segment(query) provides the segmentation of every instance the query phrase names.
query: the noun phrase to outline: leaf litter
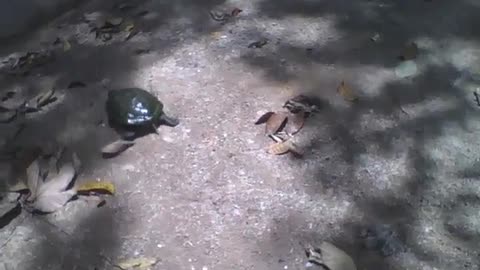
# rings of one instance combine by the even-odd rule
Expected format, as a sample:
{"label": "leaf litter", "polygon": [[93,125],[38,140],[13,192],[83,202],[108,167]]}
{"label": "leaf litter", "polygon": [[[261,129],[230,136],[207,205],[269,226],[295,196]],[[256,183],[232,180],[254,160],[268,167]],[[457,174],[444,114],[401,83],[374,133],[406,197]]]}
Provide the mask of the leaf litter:
{"label": "leaf litter", "polygon": [[[81,168],[81,163],[75,152],[68,151],[62,147],[57,150],[53,153],[42,153],[33,159],[26,169],[26,177],[24,185],[20,184],[10,188],[11,191],[20,193],[19,203],[22,209],[32,213],[47,214],[55,212],[63,208],[69,202],[74,200],[80,196],[114,195],[115,191],[115,187],[112,183],[104,181],[87,182],[82,185],[77,185],[76,180]],[[29,192],[24,192],[26,188]]]}
{"label": "leaf litter", "polygon": [[304,127],[306,119],[313,113],[318,111],[318,106],[310,99],[312,98],[302,95],[298,95],[286,101],[282,107],[287,110],[285,111],[274,112],[270,111],[265,113],[259,117],[255,123],[255,125],[265,124],[265,135],[271,138],[275,142],[266,148],[267,153],[274,155],[282,155],[287,153],[291,153],[295,156],[299,157],[303,156],[303,151],[290,139]]}

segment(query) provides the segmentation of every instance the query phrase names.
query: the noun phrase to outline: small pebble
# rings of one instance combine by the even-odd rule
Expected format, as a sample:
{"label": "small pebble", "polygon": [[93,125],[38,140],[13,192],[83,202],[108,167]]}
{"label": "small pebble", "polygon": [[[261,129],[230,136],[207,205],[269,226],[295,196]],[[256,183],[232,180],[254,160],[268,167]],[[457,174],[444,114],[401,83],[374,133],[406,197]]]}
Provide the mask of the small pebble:
{"label": "small pebble", "polygon": [[410,77],[414,75],[418,72],[418,68],[416,63],[414,61],[410,60],[409,61],[405,61],[398,65],[395,69],[395,73],[397,77],[402,78]]}

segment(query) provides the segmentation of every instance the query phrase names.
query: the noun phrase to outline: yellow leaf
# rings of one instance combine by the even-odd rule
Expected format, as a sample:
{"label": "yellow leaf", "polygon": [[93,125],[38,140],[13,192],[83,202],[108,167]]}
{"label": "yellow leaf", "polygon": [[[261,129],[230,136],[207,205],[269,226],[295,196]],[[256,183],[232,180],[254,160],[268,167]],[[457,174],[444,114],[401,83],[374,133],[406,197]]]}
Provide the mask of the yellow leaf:
{"label": "yellow leaf", "polygon": [[156,264],[158,260],[154,258],[145,258],[141,258],[127,259],[117,264],[117,266],[123,269],[139,269],[137,270],[143,269],[147,269],[152,266]]}
{"label": "yellow leaf", "polygon": [[104,181],[89,181],[82,184],[77,187],[77,193],[83,195],[83,194],[87,195],[91,192],[102,193],[104,193],[112,195],[115,193],[115,187],[113,183]]}
{"label": "yellow leaf", "polygon": [[68,40],[64,40],[63,46],[63,50],[66,51],[70,50],[71,49],[71,45],[69,41]]}
{"label": "yellow leaf", "polygon": [[345,100],[353,102],[353,101],[357,100],[357,98],[350,87],[348,85],[347,86],[343,80],[340,85],[337,89],[337,90],[339,93]]}
{"label": "yellow leaf", "polygon": [[212,38],[217,39],[221,38],[222,33],[218,31],[216,32],[211,32],[210,35]]}

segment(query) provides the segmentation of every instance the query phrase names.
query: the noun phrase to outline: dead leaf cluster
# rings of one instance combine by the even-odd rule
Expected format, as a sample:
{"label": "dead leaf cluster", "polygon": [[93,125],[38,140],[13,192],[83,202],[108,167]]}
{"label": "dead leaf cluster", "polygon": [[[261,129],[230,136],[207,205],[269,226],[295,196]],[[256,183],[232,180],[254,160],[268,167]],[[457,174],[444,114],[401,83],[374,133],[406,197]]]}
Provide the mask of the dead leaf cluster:
{"label": "dead leaf cluster", "polygon": [[242,10],[238,8],[234,8],[231,12],[227,13],[228,12],[221,12],[212,10],[210,11],[209,12],[210,17],[214,20],[219,22],[226,23],[232,19],[233,18],[237,17],[243,10]]}
{"label": "dead leaf cluster", "polygon": [[[18,105],[10,108],[5,106],[0,105],[0,123],[9,123],[16,119],[17,117],[21,117],[27,114],[41,111],[44,107],[54,102],[58,99],[55,95],[56,94],[54,88],[46,91],[42,92],[35,96],[29,99],[24,101]],[[1,102],[6,101],[5,99]]]}
{"label": "dead leaf cluster", "polygon": [[287,100],[283,106],[287,110],[285,111],[274,112],[270,111],[262,115],[255,123],[255,125],[265,124],[265,135],[272,139],[275,142],[267,148],[267,152],[274,155],[280,155],[290,153],[299,156],[303,155],[300,150],[292,141],[291,138],[300,131],[303,127],[307,118],[314,112],[318,111],[318,107],[314,104],[308,96],[300,95],[288,100]]}
{"label": "dead leaf cluster", "polygon": [[25,173],[25,180],[10,188],[10,192],[16,192],[20,194],[18,201],[22,209],[30,213],[47,214],[55,212],[61,209],[69,202],[80,198],[90,201],[94,198],[100,201],[98,205],[105,204],[105,200],[100,197],[104,195],[115,195],[115,187],[112,182],[102,181],[87,181],[82,184],[77,184],[77,177],[80,171],[81,163],[75,152],[69,151],[62,147],[52,153],[39,153],[27,167]]}
{"label": "dead leaf cluster", "polygon": [[116,35],[123,34],[125,40],[128,40],[137,34],[133,20],[128,20],[121,17],[117,17],[109,15],[104,14],[100,12],[93,12],[84,14],[84,20],[88,23],[91,28],[91,32],[95,32],[95,38],[101,40],[105,42],[111,40],[115,34]]}
{"label": "dead leaf cluster", "polygon": [[49,50],[42,50],[36,51],[27,52],[11,57],[2,63],[7,64],[5,72],[11,75],[18,75],[25,76],[30,74],[31,70],[35,68],[46,64],[52,61],[55,57],[53,51]]}

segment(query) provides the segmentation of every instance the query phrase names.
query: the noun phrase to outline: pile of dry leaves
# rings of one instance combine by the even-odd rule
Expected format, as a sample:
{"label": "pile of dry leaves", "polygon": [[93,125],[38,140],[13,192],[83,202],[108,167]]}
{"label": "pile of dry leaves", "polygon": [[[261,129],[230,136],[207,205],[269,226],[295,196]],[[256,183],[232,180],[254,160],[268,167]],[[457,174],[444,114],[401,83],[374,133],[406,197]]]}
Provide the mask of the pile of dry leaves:
{"label": "pile of dry leaves", "polygon": [[[10,187],[8,191],[18,193],[17,206],[12,211],[24,210],[31,213],[38,214],[49,214],[57,211],[63,208],[69,202],[79,199],[83,199],[89,201],[96,201],[98,208],[106,203],[103,195],[114,195],[115,191],[114,185],[110,182],[92,181],[88,181],[80,184],[77,180],[81,167],[81,163],[75,152],[66,149],[62,147],[53,153],[41,153],[29,164],[24,173],[24,179],[20,179],[15,186]],[[5,223],[5,218],[12,214],[6,213],[0,220]]]}
{"label": "pile of dry leaves", "polygon": [[275,141],[266,149],[269,154],[280,155],[288,153],[291,153],[297,156],[301,156],[302,154],[298,147],[292,141],[293,136],[299,132],[303,127],[307,118],[313,113],[318,111],[318,107],[313,100],[313,99],[304,95],[299,95],[289,100],[283,105],[284,111],[274,112],[270,111],[261,116],[255,123],[255,125],[265,124],[265,135]]}

